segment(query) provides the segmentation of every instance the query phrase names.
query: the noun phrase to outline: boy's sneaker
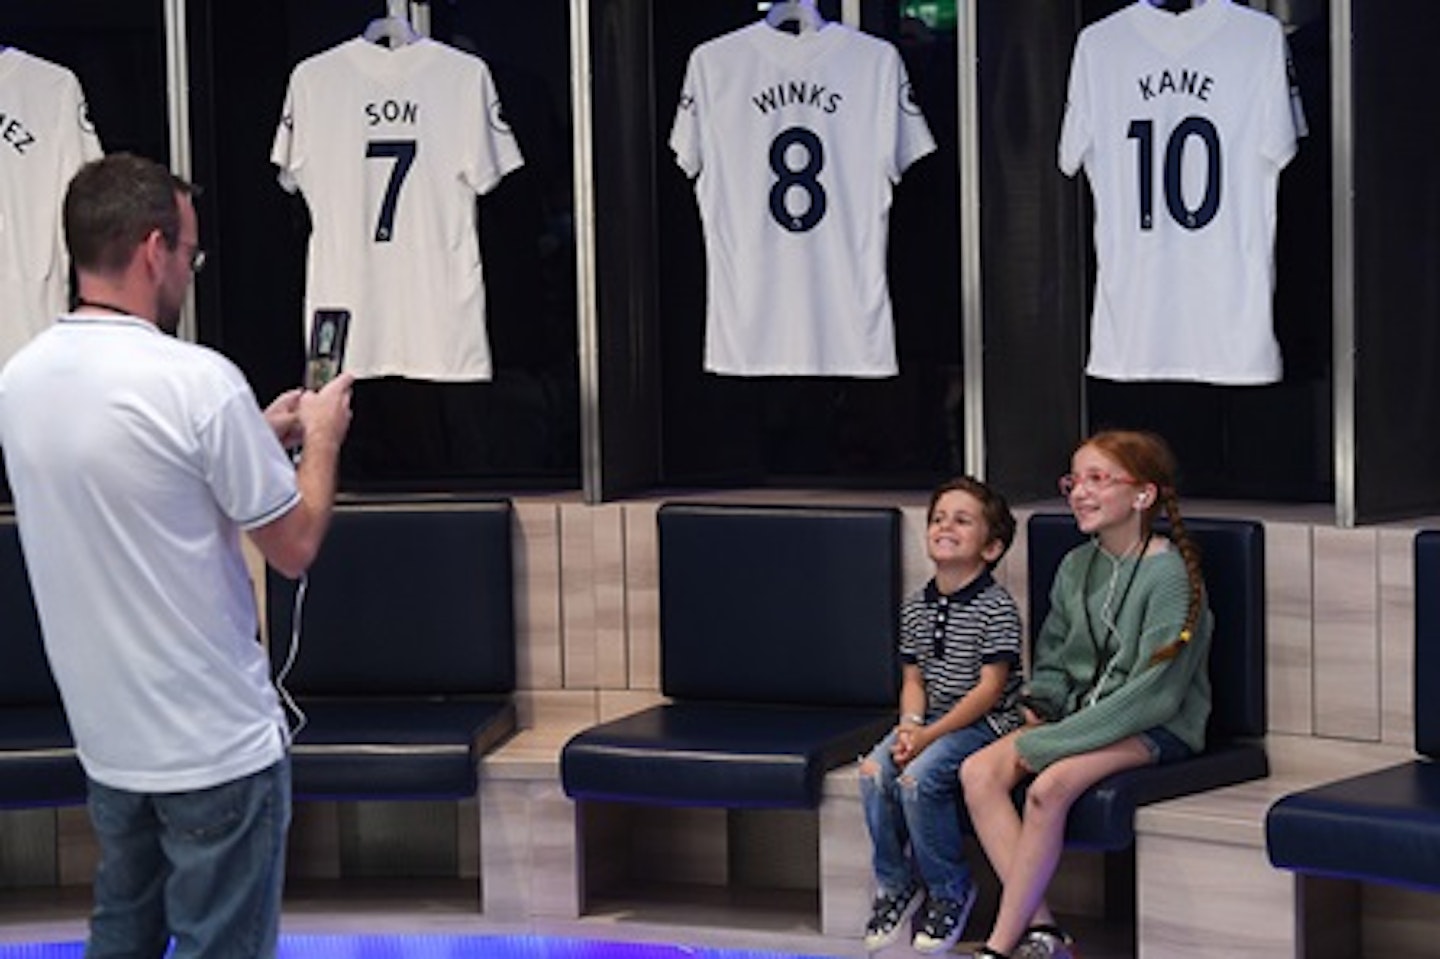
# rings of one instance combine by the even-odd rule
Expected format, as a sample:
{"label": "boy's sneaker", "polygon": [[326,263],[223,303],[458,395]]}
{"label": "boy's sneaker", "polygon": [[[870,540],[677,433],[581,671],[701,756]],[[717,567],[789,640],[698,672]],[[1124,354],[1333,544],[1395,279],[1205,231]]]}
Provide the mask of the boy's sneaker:
{"label": "boy's sneaker", "polygon": [[1013,952],[1013,959],[1078,959],[1073,938],[1058,926],[1048,924],[1033,926],[1027,930],[1018,946]]}
{"label": "boy's sneaker", "polygon": [[871,917],[866,926],[864,941],[866,949],[873,952],[888,946],[895,941],[923,900],[923,891],[918,883],[913,883],[896,895],[879,894],[874,900]]}
{"label": "boy's sneaker", "polygon": [[929,901],[919,929],[912,940],[912,948],[927,955],[947,951],[961,939],[967,922],[976,901],[978,892],[975,885],[971,884],[966,890],[961,900],[933,899]]}

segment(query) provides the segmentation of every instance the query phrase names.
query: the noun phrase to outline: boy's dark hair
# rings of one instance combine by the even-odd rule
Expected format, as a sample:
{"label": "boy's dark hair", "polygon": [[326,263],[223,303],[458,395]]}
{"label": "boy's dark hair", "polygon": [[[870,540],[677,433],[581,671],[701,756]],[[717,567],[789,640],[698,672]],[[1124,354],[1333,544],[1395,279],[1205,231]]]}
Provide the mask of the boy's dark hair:
{"label": "boy's dark hair", "polygon": [[176,196],[194,194],[194,187],[153,161],[127,153],[116,153],[88,163],[70,180],[63,203],[63,223],[67,250],[77,269],[99,273],[114,273],[124,269],[134,251],[152,231],[159,230],[171,250],[179,243],[180,209]]}
{"label": "boy's dark hair", "polygon": [[1016,522],[1004,496],[983,482],[970,476],[961,476],[950,479],[938,486],[931,494],[926,515],[927,524],[933,516],[936,505],[945,492],[960,491],[969,494],[979,502],[990,540],[999,541],[1003,547],[999,556],[995,558],[997,563],[1013,542],[1016,530]]}

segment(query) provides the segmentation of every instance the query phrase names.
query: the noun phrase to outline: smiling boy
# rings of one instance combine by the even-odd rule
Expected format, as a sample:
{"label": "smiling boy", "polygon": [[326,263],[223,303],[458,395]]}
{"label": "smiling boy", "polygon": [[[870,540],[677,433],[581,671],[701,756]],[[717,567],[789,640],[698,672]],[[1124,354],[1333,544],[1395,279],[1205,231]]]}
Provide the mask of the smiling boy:
{"label": "smiling boy", "polygon": [[900,653],[903,668],[899,723],[863,760],[860,768],[862,800],[872,844],[877,894],[865,935],[865,946],[873,952],[895,941],[923,901],[926,907],[911,945],[922,953],[942,953],[960,940],[976,898],[956,808],[959,790],[958,768],[966,756],[1021,725],[1017,702],[1020,683],[1020,616],[1012,597],[990,574],[1013,540],[1016,523],[1003,497],[975,478],[960,477],[941,485],[932,493],[927,516],[927,552],[936,569],[933,579],[905,599],[900,612]]}

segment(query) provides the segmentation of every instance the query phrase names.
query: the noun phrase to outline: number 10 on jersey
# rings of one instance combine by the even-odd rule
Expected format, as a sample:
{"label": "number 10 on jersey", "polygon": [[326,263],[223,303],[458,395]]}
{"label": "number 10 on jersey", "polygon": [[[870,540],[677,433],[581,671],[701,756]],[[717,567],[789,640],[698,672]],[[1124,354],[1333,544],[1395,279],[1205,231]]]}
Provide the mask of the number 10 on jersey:
{"label": "number 10 on jersey", "polygon": [[[1164,149],[1162,182],[1165,204],[1172,219],[1183,228],[1194,231],[1204,228],[1217,216],[1221,200],[1222,174],[1220,137],[1213,123],[1205,117],[1191,116],[1181,121],[1170,134]],[[1139,228],[1146,232],[1154,228],[1154,183],[1155,143],[1154,120],[1131,120],[1126,137],[1136,142],[1136,155],[1139,209]],[[1205,150],[1206,172],[1203,192],[1197,206],[1188,206],[1182,179],[1183,159],[1192,139],[1199,140],[1197,147]]]}

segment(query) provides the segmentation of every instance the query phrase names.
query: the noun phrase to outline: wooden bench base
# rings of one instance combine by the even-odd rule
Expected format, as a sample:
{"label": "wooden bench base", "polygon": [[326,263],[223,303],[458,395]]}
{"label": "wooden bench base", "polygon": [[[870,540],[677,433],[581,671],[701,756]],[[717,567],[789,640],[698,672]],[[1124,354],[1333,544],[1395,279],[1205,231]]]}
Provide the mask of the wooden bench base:
{"label": "wooden bench base", "polygon": [[1265,811],[1280,796],[1313,784],[1391,764],[1410,754],[1400,747],[1278,735],[1269,737],[1268,750],[1276,772],[1268,779],[1145,807],[1137,815],[1137,952],[1141,959],[1201,959],[1207,957],[1326,959],[1331,956],[1428,954],[1440,932],[1433,898],[1418,909],[1414,894],[1345,882],[1300,878],[1271,866],[1266,855],[1264,829]]}
{"label": "wooden bench base", "polygon": [[526,729],[504,746],[488,755],[481,763],[479,802],[483,813],[479,828],[482,910],[487,917],[499,919],[529,919],[535,917],[571,919],[580,917],[582,906],[580,835],[574,803],[564,795],[559,778],[559,750],[569,732],[557,735]]}
{"label": "wooden bench base", "polygon": [[528,729],[482,762],[480,852],[483,913],[490,919],[576,919],[629,912],[631,919],[611,918],[615,923],[658,921],[668,914],[713,915],[728,929],[796,933],[815,941],[839,939],[857,943],[871,902],[869,848],[853,764],[828,774],[819,810],[749,810],[695,809],[572,802],[559,787],[557,735]]}

